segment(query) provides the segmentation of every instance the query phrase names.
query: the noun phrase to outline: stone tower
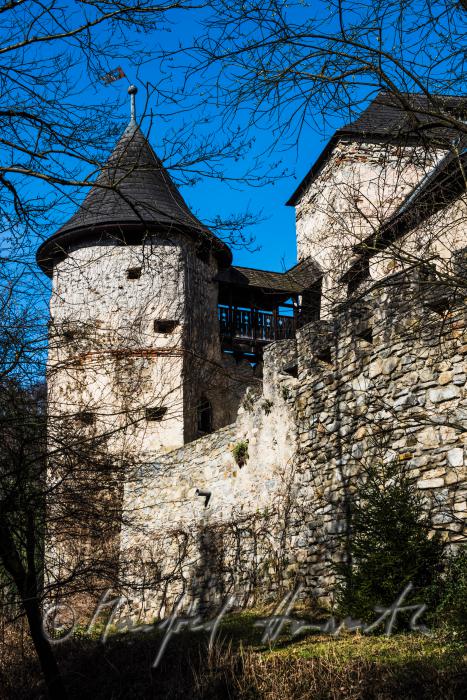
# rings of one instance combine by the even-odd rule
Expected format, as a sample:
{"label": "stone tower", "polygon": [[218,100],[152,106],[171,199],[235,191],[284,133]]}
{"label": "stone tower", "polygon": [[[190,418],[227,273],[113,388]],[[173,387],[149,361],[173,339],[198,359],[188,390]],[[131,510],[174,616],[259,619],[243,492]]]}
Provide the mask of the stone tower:
{"label": "stone tower", "polygon": [[222,388],[221,353],[218,328],[216,275],[231,263],[231,250],[207,229],[191,212],[167,172],[134,119],[134,88],[128,89],[132,97],[132,119],[76,214],[38,248],[37,259],[41,269],[52,279],[51,322],[48,369],[49,414],[63,418],[69,429],[104,436],[110,454],[145,461],[162,451],[168,451],[225,424],[231,418]]}
{"label": "stone tower", "polygon": [[[337,130],[287,203],[296,209],[297,250],[299,261],[311,257],[320,265],[323,271],[321,311],[323,317],[328,318],[335,303],[343,301],[347,294],[347,283],[354,288],[365,276],[377,279],[395,271],[397,264],[387,255],[382,266],[373,264],[369,270],[368,258],[374,254],[373,238],[385,223],[393,216],[417,184],[430,175],[451,146],[456,135],[431,115],[432,106],[424,95],[405,95],[411,109],[388,93],[381,92],[355,120]],[[461,98],[439,96],[439,107],[454,112],[462,102]],[[357,248],[365,249],[369,255],[359,263],[357,253]],[[351,267],[355,272],[349,278]]]}

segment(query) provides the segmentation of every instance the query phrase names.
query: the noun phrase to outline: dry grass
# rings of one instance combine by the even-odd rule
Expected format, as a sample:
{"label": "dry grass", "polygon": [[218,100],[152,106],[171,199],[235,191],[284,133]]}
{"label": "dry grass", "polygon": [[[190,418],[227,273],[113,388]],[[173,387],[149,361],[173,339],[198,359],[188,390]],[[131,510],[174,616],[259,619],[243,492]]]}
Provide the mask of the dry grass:
{"label": "dry grass", "polygon": [[[162,638],[160,633],[113,635],[104,646],[98,640],[82,637],[57,647],[60,664],[68,685],[71,700],[108,700],[133,698],[182,700],[318,700],[322,699],[357,700],[454,700],[467,697],[467,661],[462,643],[440,638],[417,635],[398,635],[390,638],[349,635],[337,638],[311,635],[292,643],[286,634],[279,638],[274,648],[261,644],[262,631],[254,627],[255,614],[232,615],[223,623],[221,637],[209,653],[206,633],[185,632],[172,637],[159,667],[151,668]],[[27,647],[23,645],[23,658],[4,655],[1,698],[44,698],[40,675]]]}

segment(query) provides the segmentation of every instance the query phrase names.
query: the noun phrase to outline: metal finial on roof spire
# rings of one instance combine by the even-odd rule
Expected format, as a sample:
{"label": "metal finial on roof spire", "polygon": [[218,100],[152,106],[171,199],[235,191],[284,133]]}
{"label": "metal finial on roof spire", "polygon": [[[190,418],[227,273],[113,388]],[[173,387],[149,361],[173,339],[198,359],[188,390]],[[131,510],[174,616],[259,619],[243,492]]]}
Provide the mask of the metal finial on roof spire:
{"label": "metal finial on roof spire", "polygon": [[135,95],[136,95],[138,90],[136,86],[132,85],[131,84],[128,88],[128,94],[130,95],[131,103],[131,114],[130,123],[136,123],[136,119]]}

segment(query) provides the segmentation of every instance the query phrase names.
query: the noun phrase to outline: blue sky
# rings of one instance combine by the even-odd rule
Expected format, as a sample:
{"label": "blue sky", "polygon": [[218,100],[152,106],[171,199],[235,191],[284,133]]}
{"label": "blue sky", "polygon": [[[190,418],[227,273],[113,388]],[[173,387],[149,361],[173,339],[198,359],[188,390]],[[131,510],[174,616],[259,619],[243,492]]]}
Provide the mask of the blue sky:
{"label": "blue sky", "polygon": [[[85,126],[96,135],[100,159],[108,155],[111,145],[104,133],[109,125],[113,128],[113,144],[123,131],[129,119],[128,81],[139,85],[138,106],[141,114],[149,90],[147,109],[153,117],[143,119],[142,127],[146,132],[151,124],[150,142],[168,167],[190,154],[204,138],[213,138],[216,146],[239,126],[248,125],[248,110],[252,107],[247,98],[224,128],[222,110],[223,89],[243,83],[242,69],[228,64],[222,75],[221,98],[209,82],[214,73],[198,74],[186,83],[183,68],[192,68],[198,54],[188,51],[160,62],[158,55],[163,50],[169,52],[188,47],[202,32],[202,23],[208,10],[175,11],[149,30],[133,31],[130,35],[131,47],[122,39],[115,27],[101,27],[96,38],[104,47],[95,66],[93,61],[85,65],[78,45],[62,49],[70,52],[70,67],[62,80],[57,75],[57,84],[66,86],[65,94],[72,109],[59,114],[62,122],[69,116],[78,133]],[[294,210],[284,204],[317,157],[334,130],[351,119],[343,99],[341,114],[336,114],[332,106],[336,101],[325,102],[321,107],[327,113],[308,110],[297,144],[293,127],[278,136],[273,132],[278,128],[277,114],[270,115],[266,99],[266,116],[246,131],[252,143],[239,160],[229,156],[217,162],[214,176],[204,177],[198,173],[191,187],[182,186],[181,191],[194,212],[207,223],[216,217],[249,211],[261,219],[247,231],[256,239],[256,250],[235,249],[236,264],[275,270],[287,269],[296,262]],[[433,54],[439,59],[446,52],[450,55],[451,47],[443,48],[439,36],[434,36],[426,55],[413,55],[420,38],[420,31],[412,31],[419,16],[413,11],[421,0],[415,0],[409,4],[408,19],[409,33],[404,35],[403,46],[398,46],[394,23],[400,13],[397,5],[392,5],[392,13],[386,20],[386,37],[382,43],[390,50],[407,52],[407,36],[412,37],[413,51],[409,57],[430,85]],[[294,20],[301,31],[310,17],[332,32],[336,29],[336,6],[326,0],[294,0],[284,4],[289,19]],[[85,195],[59,191],[59,201],[47,210],[46,235],[50,234],[71,215]],[[290,99],[280,106],[282,126],[299,121],[302,114],[294,99],[305,96],[306,102],[314,84],[303,81],[289,91],[289,84],[281,79],[280,85]],[[375,81],[365,77],[361,83],[352,77],[352,100],[362,100],[354,112],[364,109],[366,100],[376,95]],[[243,169],[258,173],[258,181],[271,171],[284,173],[282,177],[262,184],[237,181]],[[120,64],[128,77],[106,87],[100,79],[104,71],[116,68]],[[102,118],[98,130],[90,127],[89,112],[99,116],[101,105],[111,105],[115,101],[120,105]],[[372,12],[372,0],[364,0],[355,7],[349,0],[346,11],[359,17]],[[28,60],[52,57],[59,48],[42,44],[35,48]],[[178,134],[188,136],[185,145],[166,160],[168,145],[176,143]],[[44,184],[24,180],[23,184],[28,198],[40,191]],[[86,177],[92,169],[77,158],[76,177]],[[363,22],[362,41],[372,43],[375,32]],[[57,169],[75,176],[69,159],[63,158]],[[191,178],[194,174],[179,168],[173,174],[175,180]],[[47,81],[39,86],[46,101],[53,92]],[[284,61],[296,58],[295,49],[284,48]],[[281,51],[272,72],[282,70]],[[302,50],[306,68],[310,52],[306,46]],[[249,46],[250,35],[247,28],[244,33]],[[446,69],[442,60],[438,72]],[[432,88],[440,87],[435,79]],[[31,250],[37,241],[31,241]]]}
{"label": "blue sky", "polygon": [[[273,182],[259,187],[242,182],[228,183],[227,178],[236,176],[239,167],[227,159],[223,165],[226,178],[223,182],[209,177],[203,178],[193,186],[181,186],[180,190],[192,209],[201,220],[209,220],[219,214],[226,216],[234,212],[249,211],[258,215],[258,222],[248,229],[255,241],[249,250],[238,246],[234,251],[234,263],[240,265],[281,271],[292,266],[296,263],[295,209],[284,205],[325,145],[327,138],[308,127],[304,134],[299,148],[278,145],[277,154],[273,152],[270,158],[275,159],[287,173]],[[149,141],[158,155],[163,155],[164,131],[176,130],[179,117],[175,115],[170,121],[157,119],[157,114],[152,120],[149,136]],[[251,165],[259,152],[267,146],[268,136],[257,129],[251,155]],[[107,89],[126,93],[128,83],[123,78]],[[144,80],[144,72],[139,81],[134,81],[140,85],[140,91],[136,98],[140,111],[145,98],[141,84]],[[125,125],[125,112],[129,112],[129,103],[122,106],[122,125]],[[149,117],[142,120],[142,129],[148,128]],[[131,77],[131,67],[124,66],[126,73]],[[153,107],[149,100],[148,111]],[[196,123],[197,116],[194,112],[193,118]]]}
{"label": "blue sky", "polygon": [[[241,248],[233,253],[236,264],[280,271],[296,263],[294,210],[285,203],[318,156],[336,128],[350,121],[378,93],[377,79],[365,75],[360,82],[356,79],[352,88],[347,87],[354,101],[353,115],[343,104],[341,114],[335,114],[331,106],[325,115],[310,111],[296,144],[293,128],[277,139],[273,150],[259,160],[258,177],[268,164],[286,174],[273,183],[257,187],[244,183],[231,186],[224,180],[202,179],[193,187],[180,189],[200,220],[208,220],[216,215],[249,210],[260,215],[262,220],[250,228],[259,249],[253,252]],[[441,37],[446,33],[442,13],[429,32],[418,26],[417,0],[403,10],[395,3],[382,10],[386,15],[382,37],[383,47],[397,57],[399,53],[434,91],[444,92],[446,79],[449,87],[450,46],[444,46]],[[201,134],[218,124],[222,132],[222,125],[216,112],[216,90],[205,89],[209,105],[202,111],[203,76],[188,83],[188,88],[180,84],[184,72],[171,71],[171,66],[190,65],[190,54],[181,58],[177,57],[160,65],[150,59],[137,70],[135,65],[123,66],[130,80],[138,78],[143,85],[147,82],[154,88],[181,89],[184,113],[178,115],[176,105],[172,110],[155,98],[148,105],[155,115],[150,141],[158,154],[165,134],[191,120]],[[142,48],[168,51],[191,44],[192,38],[200,35],[203,11],[175,13],[173,24],[160,34],[142,42]],[[338,29],[336,4],[318,0],[300,0],[284,4],[288,18],[300,28],[312,17],[329,32]],[[268,115],[248,132],[254,141],[242,164],[226,159],[222,166],[227,179],[238,174],[240,165],[255,167],[255,159],[274,142],[274,131],[277,127],[276,115]],[[344,4],[346,21],[360,23],[366,13],[372,18],[372,0],[365,0],[355,5],[350,2]],[[301,122],[293,98],[302,98],[302,90],[308,87],[305,80],[297,89],[291,88],[291,100],[285,107],[281,105],[282,122]],[[407,82],[407,76],[391,65],[385,67],[402,88],[412,91],[415,87]],[[371,45],[380,34],[363,22],[360,31],[360,40]],[[236,118],[241,126],[246,125],[250,105],[246,102],[228,125],[234,131]],[[220,82],[234,82],[243,72],[228,66],[221,74]],[[114,84],[111,90],[123,90],[123,82]],[[249,35],[242,20],[240,32],[244,31],[248,43]],[[396,29],[399,22],[403,28],[401,40]],[[209,85],[211,73],[207,69],[205,85]],[[425,13],[424,0],[420,0],[420,10]],[[163,114],[160,120],[157,113],[160,104]],[[186,95],[190,88],[199,94]],[[208,124],[204,126],[203,119],[207,114]],[[279,59],[276,70],[283,67]],[[455,32],[451,29],[454,45]]]}
{"label": "blue sky", "polygon": [[[201,220],[209,220],[220,214],[221,216],[248,211],[258,215],[259,222],[247,229],[256,241],[250,250],[241,247],[234,249],[234,263],[240,265],[275,270],[290,268],[296,263],[296,246],[294,209],[284,205],[321,151],[334,129],[343,122],[337,118],[334,125],[325,132],[305,125],[299,144],[289,145],[279,139],[274,150],[259,161],[258,175],[274,162],[275,169],[287,173],[270,184],[258,186],[240,182],[229,184],[228,180],[237,176],[243,168],[254,167],[255,158],[271,145],[271,129],[266,126],[249,130],[254,144],[241,164],[227,158],[221,165],[226,179],[222,181],[207,177],[202,179],[193,186],[181,186],[180,190],[191,208]],[[201,135],[219,129],[219,115],[213,105],[201,114],[199,106],[201,95],[195,94],[184,100],[182,115],[177,112],[177,106],[166,105],[159,95],[146,96],[147,84],[169,90],[179,89],[183,73],[160,66],[158,60],[141,60],[136,50],[134,64],[121,62],[128,80],[122,79],[106,87],[98,81],[91,88],[94,103],[117,94],[121,100],[121,109],[117,117],[124,129],[129,113],[129,104],[126,94],[128,83],[133,82],[138,85],[137,106],[140,116],[143,109],[153,115],[142,119],[142,127],[145,131],[150,128],[149,140],[157,154],[164,158],[164,136],[175,133],[190,121],[194,124],[193,130]],[[193,36],[200,32],[201,14],[180,12],[170,30],[150,36],[137,37],[142,54],[154,48],[155,55],[162,47],[168,50],[181,44],[190,45]]]}

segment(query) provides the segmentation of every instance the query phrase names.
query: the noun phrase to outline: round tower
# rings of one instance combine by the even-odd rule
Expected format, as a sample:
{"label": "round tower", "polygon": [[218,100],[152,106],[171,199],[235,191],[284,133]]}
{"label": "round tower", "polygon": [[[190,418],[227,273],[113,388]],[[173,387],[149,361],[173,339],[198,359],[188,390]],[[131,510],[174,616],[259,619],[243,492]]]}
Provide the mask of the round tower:
{"label": "round tower", "polygon": [[133,117],[76,214],[39,247],[37,263],[52,280],[51,319],[48,368],[49,412],[87,434],[102,437],[111,453],[144,462],[160,452],[174,449],[201,433],[223,425],[222,402],[216,387],[221,356],[217,312],[217,284],[213,281],[220,269],[231,265],[231,250],[193,215],[135,120],[134,102],[136,88],[130,87]]}

